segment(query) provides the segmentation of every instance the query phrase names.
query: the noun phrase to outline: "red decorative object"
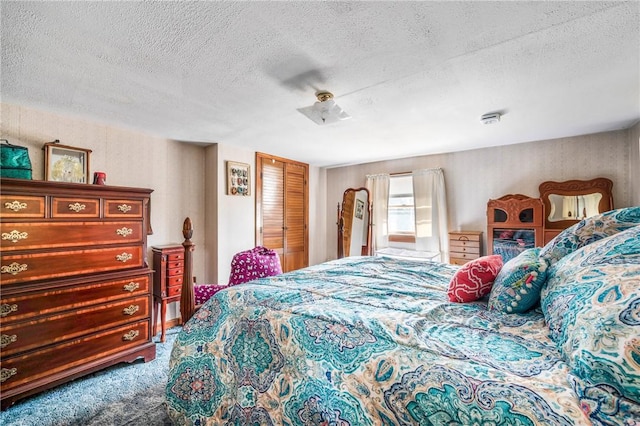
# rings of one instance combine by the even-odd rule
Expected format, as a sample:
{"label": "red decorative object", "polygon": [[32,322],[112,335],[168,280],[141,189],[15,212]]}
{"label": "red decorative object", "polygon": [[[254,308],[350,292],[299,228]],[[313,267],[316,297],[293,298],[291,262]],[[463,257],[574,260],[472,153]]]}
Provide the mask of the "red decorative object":
{"label": "red decorative object", "polygon": [[462,303],[470,302],[478,300],[490,293],[491,288],[503,264],[501,255],[490,255],[481,257],[467,263],[458,270],[450,282],[448,290],[448,297],[450,301]]}
{"label": "red decorative object", "polygon": [[94,172],[94,177],[93,184],[101,185],[105,185],[106,183],[106,173],[104,172]]}

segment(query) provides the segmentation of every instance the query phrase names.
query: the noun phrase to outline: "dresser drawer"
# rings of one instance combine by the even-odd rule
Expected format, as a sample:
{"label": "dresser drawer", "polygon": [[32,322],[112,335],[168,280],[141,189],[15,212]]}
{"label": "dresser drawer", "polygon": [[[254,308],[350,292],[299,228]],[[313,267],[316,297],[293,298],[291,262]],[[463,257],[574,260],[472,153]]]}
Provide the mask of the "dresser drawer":
{"label": "dresser drawer", "polygon": [[11,195],[2,194],[0,197],[0,218],[45,218],[45,197],[41,196]]}
{"label": "dresser drawer", "polygon": [[481,238],[482,232],[478,231],[451,231],[449,233],[450,241],[471,242],[476,241],[474,242],[479,242]]}
{"label": "dresser drawer", "polygon": [[181,265],[180,267],[170,268],[172,269],[167,269],[167,276],[169,277],[173,277],[178,276],[182,277],[184,272],[184,269]]}
{"label": "dresser drawer", "polygon": [[176,276],[170,277],[167,278],[167,285],[170,286],[181,286],[183,282],[183,277],[181,274],[180,276]]}
{"label": "dresser drawer", "polygon": [[480,245],[479,241],[454,240],[450,240],[450,249],[453,250],[473,249],[479,249]]}
{"label": "dresser drawer", "polygon": [[149,273],[139,274],[127,278],[83,284],[76,286],[61,287],[31,292],[25,292],[15,296],[6,297],[6,292],[0,300],[0,324],[6,324],[43,315],[48,315],[72,309],[79,309],[96,303],[96,301],[107,302],[134,296],[147,295],[150,291],[150,280]]}
{"label": "dresser drawer", "polygon": [[104,216],[106,218],[115,218],[134,217],[138,218],[142,217],[143,211],[143,203],[139,200],[125,200],[105,199]]}
{"label": "dresser drawer", "polygon": [[[169,254],[167,255],[167,259],[170,263],[175,263],[176,261],[180,261],[181,266],[182,265],[184,261],[184,252],[179,252],[181,253],[177,253]],[[174,266],[170,266],[168,267],[172,267]]]}
{"label": "dresser drawer", "polygon": [[51,218],[96,218],[100,217],[100,199],[96,198],[76,198],[54,197],[53,196],[51,204]]}
{"label": "dresser drawer", "polygon": [[167,290],[167,296],[169,297],[176,296],[181,294],[181,290],[182,286],[181,285],[178,285],[174,286],[169,286]]}
{"label": "dresser drawer", "polygon": [[459,253],[479,254],[480,250],[479,246],[451,246],[450,248],[450,252],[452,256]]}
{"label": "dresser drawer", "polygon": [[184,261],[182,260],[169,260],[166,265],[167,268],[170,269],[183,268],[184,266]]}
{"label": "dresser drawer", "polygon": [[0,286],[18,282],[31,281],[91,273],[111,271],[129,268],[142,267],[144,262],[144,257],[142,245],[85,250],[73,250],[57,252],[32,253],[23,255],[2,253],[0,271]]}
{"label": "dresser drawer", "polygon": [[455,258],[458,262],[462,262],[465,263],[471,260],[478,258],[480,256],[476,253],[459,253],[451,252],[450,255],[450,260],[452,264]]}
{"label": "dresser drawer", "polygon": [[70,339],[79,337],[87,333],[87,330],[97,331],[150,317],[149,307],[151,298],[147,295],[126,299],[110,303],[93,305],[76,310],[68,310],[63,313],[39,317],[34,320],[18,322],[0,327],[2,335],[2,346],[0,353],[3,357]]}
{"label": "dresser drawer", "polygon": [[4,252],[11,251],[46,248],[76,247],[86,245],[127,244],[143,242],[142,222],[123,221],[121,222],[33,222],[29,223],[11,222],[0,223],[0,227],[2,242],[2,248]]}
{"label": "dresser drawer", "polygon": [[62,343],[25,354],[2,358],[2,391],[6,396],[11,389],[50,376],[62,373],[71,374],[74,369],[118,353],[141,345],[150,339],[149,333],[150,327],[148,320],[144,320]]}

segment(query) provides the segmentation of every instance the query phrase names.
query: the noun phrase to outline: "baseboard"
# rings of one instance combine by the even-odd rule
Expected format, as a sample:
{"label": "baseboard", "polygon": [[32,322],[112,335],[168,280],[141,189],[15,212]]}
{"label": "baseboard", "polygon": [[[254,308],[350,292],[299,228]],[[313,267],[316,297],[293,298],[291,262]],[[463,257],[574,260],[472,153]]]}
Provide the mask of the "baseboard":
{"label": "baseboard", "polygon": [[[171,328],[182,324],[181,318],[179,317],[165,321],[165,330],[167,330]],[[157,324],[155,330],[153,330],[154,334],[154,336],[159,334],[161,331],[161,324]]]}
{"label": "baseboard", "polygon": [[182,321],[180,317],[179,317],[177,318],[176,318],[166,321],[166,329],[170,329],[171,328],[182,324]]}

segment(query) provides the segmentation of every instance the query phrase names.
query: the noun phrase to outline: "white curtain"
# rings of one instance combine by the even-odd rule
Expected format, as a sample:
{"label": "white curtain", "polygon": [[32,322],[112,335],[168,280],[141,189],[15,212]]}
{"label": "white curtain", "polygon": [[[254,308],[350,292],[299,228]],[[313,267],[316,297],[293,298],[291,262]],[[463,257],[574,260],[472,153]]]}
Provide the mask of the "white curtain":
{"label": "white curtain", "polygon": [[372,202],[372,255],[378,250],[389,246],[388,227],[388,210],[389,188],[390,177],[389,174],[379,174],[375,175],[366,175],[366,186],[369,191]]}
{"label": "white curtain", "polygon": [[437,169],[425,169],[412,172],[415,210],[416,250],[440,253],[439,261],[448,262],[448,231],[446,197],[443,169]]}

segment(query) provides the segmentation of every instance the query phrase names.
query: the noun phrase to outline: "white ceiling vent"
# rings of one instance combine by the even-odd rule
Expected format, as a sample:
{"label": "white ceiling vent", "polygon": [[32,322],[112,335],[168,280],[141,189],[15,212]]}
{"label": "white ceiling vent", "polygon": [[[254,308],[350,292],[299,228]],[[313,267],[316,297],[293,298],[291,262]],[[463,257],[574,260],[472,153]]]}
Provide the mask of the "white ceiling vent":
{"label": "white ceiling vent", "polygon": [[481,118],[482,123],[487,124],[492,124],[496,123],[500,121],[501,114],[499,113],[490,113],[483,115]]}

